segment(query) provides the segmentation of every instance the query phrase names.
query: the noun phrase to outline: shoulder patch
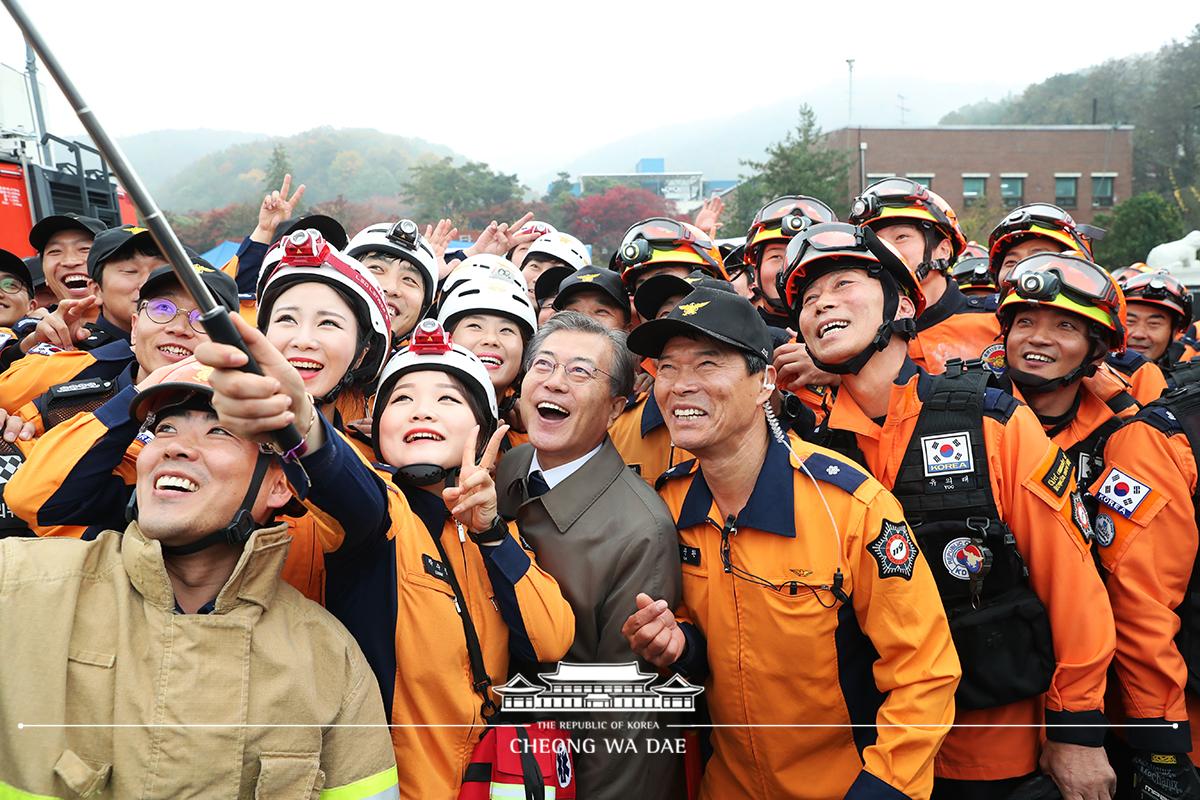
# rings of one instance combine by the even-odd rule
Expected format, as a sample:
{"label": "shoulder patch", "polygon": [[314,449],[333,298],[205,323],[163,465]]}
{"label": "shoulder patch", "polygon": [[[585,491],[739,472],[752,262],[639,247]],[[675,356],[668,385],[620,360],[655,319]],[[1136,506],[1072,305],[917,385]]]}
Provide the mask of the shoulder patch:
{"label": "shoulder patch", "polygon": [[52,355],[56,353],[64,352],[63,348],[55,346],[47,342],[42,342],[32,348],[28,352],[28,354],[34,354],[48,356]]}
{"label": "shoulder patch", "polygon": [[1113,519],[1107,510],[1100,510],[1097,513],[1093,527],[1094,537],[1097,544],[1103,547],[1109,547],[1113,542],[1115,538],[1115,524]]}
{"label": "shoulder patch", "polygon": [[907,581],[911,579],[917,555],[916,545],[905,522],[895,522],[884,519],[878,536],[867,545],[868,551],[874,556],[880,579],[895,577],[900,577]]}
{"label": "shoulder patch", "polygon": [[1042,483],[1059,497],[1063,496],[1069,484],[1072,471],[1072,461],[1063,450],[1059,447],[1056,457],[1041,479]]}
{"label": "shoulder patch", "polygon": [[1094,534],[1089,515],[1082,497],[1080,493],[1077,491],[1071,493],[1072,517],[1072,521],[1079,532],[1085,543],[1089,542],[1094,538]]}
{"label": "shoulder patch", "polygon": [[690,474],[696,462],[696,459],[689,459],[678,464],[664,472],[656,479],[655,484],[656,490],[662,487],[667,481],[681,477]]}
{"label": "shoulder patch", "polygon": [[1119,513],[1126,518],[1130,518],[1136,510],[1153,492],[1150,486],[1113,467],[1105,478],[1096,496],[1101,503]]}
{"label": "shoulder patch", "polygon": [[870,476],[861,467],[847,460],[832,457],[824,453],[814,452],[808,456],[803,463],[804,471],[817,480],[832,484],[852,495]]}
{"label": "shoulder patch", "polygon": [[990,345],[983,350],[980,355],[980,360],[983,367],[994,375],[999,376],[1004,375],[1007,370],[1006,349],[1003,342],[998,342]]}

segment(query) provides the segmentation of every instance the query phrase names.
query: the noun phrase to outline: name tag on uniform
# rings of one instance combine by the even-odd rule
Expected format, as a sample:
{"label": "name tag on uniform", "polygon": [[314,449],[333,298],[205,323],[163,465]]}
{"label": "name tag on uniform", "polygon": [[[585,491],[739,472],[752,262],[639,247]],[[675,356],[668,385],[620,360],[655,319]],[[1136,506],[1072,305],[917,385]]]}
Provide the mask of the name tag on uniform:
{"label": "name tag on uniform", "polygon": [[437,560],[426,554],[422,555],[424,571],[428,574],[440,580],[449,582],[449,573],[446,567],[442,562]]}
{"label": "name tag on uniform", "polygon": [[680,559],[682,564],[694,566],[701,566],[701,552],[699,548],[681,544],[679,545]]}

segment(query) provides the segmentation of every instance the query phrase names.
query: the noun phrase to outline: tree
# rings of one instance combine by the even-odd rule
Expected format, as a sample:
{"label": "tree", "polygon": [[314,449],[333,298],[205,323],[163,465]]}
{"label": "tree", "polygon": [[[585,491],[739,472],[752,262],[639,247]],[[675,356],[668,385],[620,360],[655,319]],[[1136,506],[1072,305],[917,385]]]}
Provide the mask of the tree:
{"label": "tree", "polygon": [[457,167],[449,156],[437,161],[415,165],[411,168],[409,180],[402,187],[414,207],[417,218],[431,220],[446,217],[453,219],[461,227],[482,227],[494,217],[483,218],[485,210],[489,212],[499,207],[507,207],[520,197],[522,190],[516,175],[492,172],[484,162],[470,162]]}
{"label": "tree", "polygon": [[851,162],[849,154],[826,143],[811,107],[803,103],[799,109],[799,121],[794,131],[789,131],[782,142],[776,142],[766,149],[767,158],[763,161],[741,160],[741,164],[752,169],[751,175],[743,175],[727,212],[729,226],[737,231],[749,227],[755,212],[771,198],[789,194],[804,194],[823,200],[841,215],[849,208],[846,190]]}
{"label": "tree", "polygon": [[1145,192],[1117,205],[1111,215],[1096,215],[1095,224],[1108,230],[1105,237],[1095,243],[1095,254],[1097,261],[1110,269],[1126,266],[1135,262],[1144,261],[1147,254],[1155,245],[1180,238],[1183,234],[1183,223],[1178,208],[1157,194]]}
{"label": "tree", "polygon": [[618,185],[610,188],[602,194],[586,196],[577,200],[573,205],[571,218],[566,221],[565,229],[593,247],[593,263],[605,264],[610,253],[619,245],[621,237],[630,224],[638,220],[656,216],[673,216],[675,212],[673,203],[646,189]]}
{"label": "tree", "polygon": [[263,184],[267,192],[271,192],[281,186],[286,175],[292,172],[290,161],[285,147],[282,142],[276,142],[267,165]]}

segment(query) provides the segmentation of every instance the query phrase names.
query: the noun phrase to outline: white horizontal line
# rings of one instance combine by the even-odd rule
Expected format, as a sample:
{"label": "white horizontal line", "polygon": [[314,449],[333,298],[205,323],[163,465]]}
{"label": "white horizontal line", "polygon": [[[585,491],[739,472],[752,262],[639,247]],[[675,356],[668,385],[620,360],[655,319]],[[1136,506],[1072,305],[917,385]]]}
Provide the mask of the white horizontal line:
{"label": "white horizontal line", "polygon": [[965,724],[945,723],[879,724],[869,723],[847,724],[698,724],[669,724],[664,727],[671,728],[1036,728],[1159,728],[1178,729],[1180,723],[1128,724],[1071,724],[1067,723],[1042,725],[1034,724]]}

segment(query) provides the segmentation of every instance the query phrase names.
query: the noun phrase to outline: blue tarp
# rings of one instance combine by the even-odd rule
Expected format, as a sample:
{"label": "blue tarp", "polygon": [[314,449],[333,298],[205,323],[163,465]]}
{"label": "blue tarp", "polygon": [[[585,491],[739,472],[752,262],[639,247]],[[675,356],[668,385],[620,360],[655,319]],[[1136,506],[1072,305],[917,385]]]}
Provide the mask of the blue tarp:
{"label": "blue tarp", "polygon": [[208,251],[202,254],[202,257],[215,267],[219,269],[226,264],[237,252],[241,242],[230,240],[226,240]]}

